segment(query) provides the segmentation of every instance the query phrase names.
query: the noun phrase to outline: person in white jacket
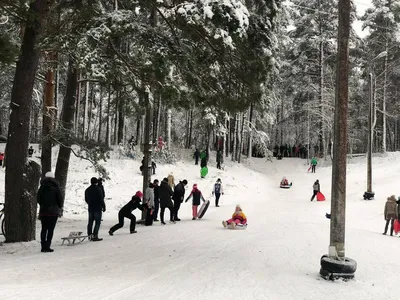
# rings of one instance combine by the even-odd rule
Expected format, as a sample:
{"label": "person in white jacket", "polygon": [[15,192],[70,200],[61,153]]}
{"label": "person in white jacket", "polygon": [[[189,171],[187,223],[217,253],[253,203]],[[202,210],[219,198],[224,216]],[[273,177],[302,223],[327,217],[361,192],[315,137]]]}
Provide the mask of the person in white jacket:
{"label": "person in white jacket", "polygon": [[219,207],[219,200],[222,193],[222,195],[224,194],[222,184],[222,182],[220,178],[218,178],[216,184],[215,182],[214,187],[212,192],[213,196],[215,193],[215,206],[218,207]]}
{"label": "person in white jacket", "polygon": [[148,187],[146,188],[144,196],[144,205],[146,208],[146,214],[145,225],[147,226],[151,226],[153,222],[154,218],[153,219],[153,214],[155,206],[154,199],[154,184],[150,182]]}

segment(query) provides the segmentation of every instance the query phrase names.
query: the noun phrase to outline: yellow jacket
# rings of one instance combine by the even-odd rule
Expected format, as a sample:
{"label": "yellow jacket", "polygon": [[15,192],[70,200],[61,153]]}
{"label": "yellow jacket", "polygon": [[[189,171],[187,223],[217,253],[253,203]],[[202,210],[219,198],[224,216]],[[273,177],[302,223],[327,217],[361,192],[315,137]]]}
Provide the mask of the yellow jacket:
{"label": "yellow jacket", "polygon": [[232,218],[233,219],[238,219],[242,221],[243,221],[247,220],[246,216],[241,210],[241,212],[237,214],[236,212],[233,213]]}

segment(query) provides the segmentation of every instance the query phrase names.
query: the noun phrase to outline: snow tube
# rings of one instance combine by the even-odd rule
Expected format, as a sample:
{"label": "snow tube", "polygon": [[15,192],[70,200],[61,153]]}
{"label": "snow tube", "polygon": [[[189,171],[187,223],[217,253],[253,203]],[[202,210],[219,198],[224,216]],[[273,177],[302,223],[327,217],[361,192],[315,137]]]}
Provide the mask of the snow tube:
{"label": "snow tube", "polygon": [[400,222],[396,219],[394,222],[394,231],[397,236],[398,232],[400,232]]}
{"label": "snow tube", "polygon": [[201,177],[202,178],[204,178],[208,173],[208,168],[207,167],[203,167],[202,169],[201,167],[201,173],[200,171]]}
{"label": "snow tube", "polygon": [[204,202],[200,208],[198,212],[198,218],[201,219],[203,217],[207,210],[210,204],[210,201],[208,200]]}
{"label": "snow tube", "polygon": [[291,188],[292,184],[293,183],[289,183],[291,184],[285,185],[280,184],[280,188],[288,189]]}
{"label": "snow tube", "polygon": [[324,195],[320,192],[318,192],[317,195],[317,201],[325,201],[326,199]]}

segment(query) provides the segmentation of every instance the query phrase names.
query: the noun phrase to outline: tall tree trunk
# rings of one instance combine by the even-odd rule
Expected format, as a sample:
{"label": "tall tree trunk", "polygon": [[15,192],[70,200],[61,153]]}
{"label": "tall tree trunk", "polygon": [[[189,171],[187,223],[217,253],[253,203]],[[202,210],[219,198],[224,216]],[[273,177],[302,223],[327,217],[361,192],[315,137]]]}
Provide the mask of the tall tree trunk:
{"label": "tall tree trunk", "polygon": [[88,114],[88,120],[86,138],[87,140],[91,139],[90,130],[93,116],[93,112],[94,94],[94,85],[92,85],[90,91],[90,99],[88,105],[89,105]]}
{"label": "tall tree trunk", "polygon": [[119,115],[118,122],[118,144],[123,143],[124,139],[124,133],[125,115],[124,109],[125,105],[124,102],[124,98],[120,96],[118,108],[118,117]]}
{"label": "tall tree trunk", "polygon": [[45,94],[44,92],[42,127],[42,149],[41,154],[42,176],[44,177],[45,173],[51,171],[52,167],[52,146],[51,135],[53,128],[53,120],[57,117],[54,108],[55,77],[54,68],[54,61],[56,57],[55,53],[50,53],[48,57],[48,62],[50,66],[46,73]]}
{"label": "tall tree trunk", "polygon": [[27,163],[27,156],[28,142],[30,127],[30,116],[32,105],[32,100],[33,88],[40,55],[40,51],[37,43],[44,27],[49,9],[49,1],[45,0],[37,0],[30,3],[28,11],[29,18],[27,19],[21,46],[20,54],[16,67],[11,96],[11,111],[6,148],[7,165],[5,177],[5,218],[6,242],[15,242],[30,241],[35,239],[36,217],[36,199],[35,195],[37,191],[38,179],[40,172],[40,167],[34,162]]}
{"label": "tall tree trunk", "polygon": [[98,129],[98,140],[97,138],[98,143],[101,143],[101,137],[103,120],[102,116],[103,112],[103,85],[100,85],[100,91],[99,108],[99,113],[98,118],[99,122]]}
{"label": "tall tree trunk", "polygon": [[168,109],[167,112],[167,147],[170,151],[171,147],[171,132],[172,118],[172,114],[171,109]]}
{"label": "tall tree trunk", "polygon": [[82,137],[84,140],[87,132],[87,130],[88,110],[89,95],[89,91],[90,85],[89,87],[89,82],[87,79],[86,83],[85,94],[84,110],[83,125],[83,130]]}
{"label": "tall tree trunk", "polygon": [[244,127],[246,116],[246,114],[244,113],[242,113],[241,124],[239,139],[239,151],[238,162],[241,163],[241,159],[243,150],[243,142],[244,138],[243,137],[244,131]]}
{"label": "tall tree trunk", "polygon": [[231,149],[231,123],[230,114],[228,114],[228,117],[226,121],[226,128],[227,126],[226,133],[226,151],[225,156],[228,157]]}
{"label": "tall tree trunk", "polygon": [[384,77],[383,90],[382,111],[383,124],[382,137],[382,151],[385,152],[387,151],[387,139],[386,110],[386,99],[387,83],[387,79],[388,59],[388,53],[389,49],[388,40],[388,35],[386,38],[385,49],[386,53],[384,67]]}
{"label": "tall tree trunk", "polygon": [[253,130],[252,131],[253,124],[252,126],[253,118],[253,107],[254,107],[253,103],[250,104],[249,121],[249,132],[248,145],[248,149],[247,151],[248,157],[252,157],[252,136]]}
{"label": "tall tree trunk", "polygon": [[117,96],[115,110],[114,126],[114,130],[113,143],[114,145],[118,145],[118,130],[119,114],[119,110],[118,110],[120,99],[120,93],[118,90],[117,93],[116,98]]}
{"label": "tall tree trunk", "polygon": [[161,130],[161,117],[162,101],[162,97],[160,92],[158,96],[159,102],[158,100],[157,116],[157,120],[156,133],[154,138],[157,139],[159,137]]}
{"label": "tall tree trunk", "polygon": [[189,112],[189,116],[190,120],[189,123],[189,127],[188,144],[188,149],[190,149],[192,140],[193,123],[193,112],[192,108]]}
{"label": "tall tree trunk", "polygon": [[108,88],[108,97],[107,108],[107,112],[106,137],[106,142],[109,147],[111,144],[111,106],[111,85],[109,85]]}
{"label": "tall tree trunk", "polygon": [[73,135],[74,117],[74,113],[75,109],[77,84],[78,74],[77,69],[73,66],[73,62],[70,57],[67,76],[67,88],[66,95],[64,100],[61,123],[60,125],[65,133],[61,141],[58,157],[56,165],[55,176],[60,183],[62,194],[62,199],[64,204],[67,179],[68,175],[69,164],[71,151],[71,139]]}
{"label": "tall tree trunk", "polygon": [[238,122],[237,113],[235,113],[233,120],[234,120],[234,124],[233,141],[233,146],[232,157],[232,161],[236,161],[237,155],[237,140]]}
{"label": "tall tree trunk", "polygon": [[77,101],[75,117],[75,135],[78,136],[80,135],[80,115],[81,97],[81,90],[82,77],[80,73],[79,78],[79,79],[77,91]]}

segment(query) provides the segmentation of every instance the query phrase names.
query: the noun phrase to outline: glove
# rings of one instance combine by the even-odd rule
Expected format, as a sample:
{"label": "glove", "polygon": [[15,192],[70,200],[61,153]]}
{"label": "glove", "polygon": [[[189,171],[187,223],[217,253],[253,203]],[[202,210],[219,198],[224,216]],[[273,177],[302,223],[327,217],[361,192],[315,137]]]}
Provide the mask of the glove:
{"label": "glove", "polygon": [[63,215],[63,208],[61,208],[59,215],[59,217],[62,217]]}
{"label": "glove", "polygon": [[222,191],[222,195],[224,195],[224,193]]}
{"label": "glove", "polygon": [[105,206],[102,210],[104,213],[106,210]]}

